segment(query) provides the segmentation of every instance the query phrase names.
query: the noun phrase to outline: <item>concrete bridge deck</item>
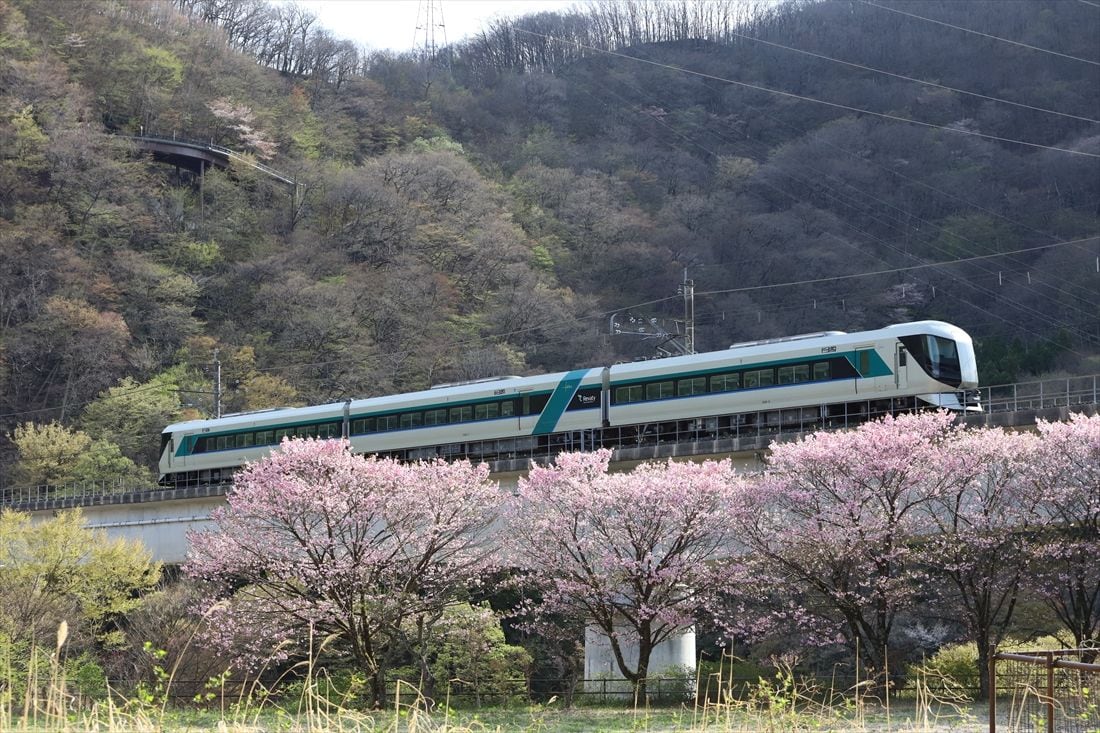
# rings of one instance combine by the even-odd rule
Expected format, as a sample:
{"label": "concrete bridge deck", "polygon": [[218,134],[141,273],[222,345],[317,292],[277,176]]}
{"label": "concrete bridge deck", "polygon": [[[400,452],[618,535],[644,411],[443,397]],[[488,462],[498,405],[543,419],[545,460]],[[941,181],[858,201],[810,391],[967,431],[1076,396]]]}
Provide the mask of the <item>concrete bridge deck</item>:
{"label": "concrete bridge deck", "polygon": [[[90,526],[106,529],[111,535],[141,540],[159,560],[169,563],[182,563],[186,554],[186,531],[208,524],[210,512],[223,504],[229,484],[172,489],[159,487],[89,484],[81,486],[13,488],[0,489],[0,507],[44,517],[68,508],[82,508]],[[1100,409],[1100,375],[1001,386],[982,390],[983,413],[968,414],[964,419],[967,425],[1032,430],[1038,421],[1065,421],[1071,413],[1097,414]],[[612,451],[612,465],[625,471],[641,462],[677,458],[697,460],[731,458],[740,469],[753,472],[763,466],[763,458],[773,441],[795,440],[808,431],[758,426],[741,434],[726,437],[701,439],[691,432],[640,440],[638,445],[620,446]],[[514,487],[520,476],[525,475],[533,460],[547,461],[547,457],[519,457],[489,463],[493,478],[504,487]]]}

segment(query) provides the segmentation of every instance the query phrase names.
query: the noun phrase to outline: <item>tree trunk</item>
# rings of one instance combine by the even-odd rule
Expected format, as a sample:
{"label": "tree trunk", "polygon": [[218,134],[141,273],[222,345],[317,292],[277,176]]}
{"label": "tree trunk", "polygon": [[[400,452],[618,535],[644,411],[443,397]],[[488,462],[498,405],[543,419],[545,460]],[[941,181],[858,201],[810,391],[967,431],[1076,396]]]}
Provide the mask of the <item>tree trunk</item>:
{"label": "tree trunk", "polygon": [[371,674],[371,688],[372,704],[375,709],[380,709],[384,708],[387,702],[387,688],[385,676],[385,672],[381,665],[375,665]]}
{"label": "tree trunk", "polygon": [[647,701],[647,693],[648,671],[653,648],[652,637],[648,623],[644,624],[639,637],[639,658],[637,668],[637,674],[634,684],[634,699],[635,705],[644,705]]}
{"label": "tree trunk", "polygon": [[979,676],[979,681],[978,700],[988,700],[990,690],[989,657],[990,648],[989,641],[989,634],[986,632],[980,632],[976,634],[977,652],[977,661]]}

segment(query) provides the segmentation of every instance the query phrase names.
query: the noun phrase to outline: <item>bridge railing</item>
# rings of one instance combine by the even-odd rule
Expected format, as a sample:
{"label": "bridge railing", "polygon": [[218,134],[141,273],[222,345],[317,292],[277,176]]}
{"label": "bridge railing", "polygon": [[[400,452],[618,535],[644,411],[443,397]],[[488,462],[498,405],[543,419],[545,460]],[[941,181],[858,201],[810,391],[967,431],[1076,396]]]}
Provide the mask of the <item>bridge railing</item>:
{"label": "bridge railing", "polygon": [[979,388],[980,400],[983,408],[987,413],[1009,412],[1100,404],[1100,375],[1060,378]]}
{"label": "bridge railing", "polygon": [[278,170],[250,158],[238,152],[223,146],[215,144],[211,141],[206,141],[175,136],[167,137],[161,135],[150,134],[146,135],[119,135],[128,139],[159,143],[185,145],[203,149],[220,154],[245,164],[285,183],[292,185],[297,184],[290,176]]}
{"label": "bridge railing", "polygon": [[95,503],[105,497],[132,494],[149,494],[164,489],[148,481],[114,481],[89,481],[62,485],[0,486],[0,506],[31,506],[62,502],[78,505]]}

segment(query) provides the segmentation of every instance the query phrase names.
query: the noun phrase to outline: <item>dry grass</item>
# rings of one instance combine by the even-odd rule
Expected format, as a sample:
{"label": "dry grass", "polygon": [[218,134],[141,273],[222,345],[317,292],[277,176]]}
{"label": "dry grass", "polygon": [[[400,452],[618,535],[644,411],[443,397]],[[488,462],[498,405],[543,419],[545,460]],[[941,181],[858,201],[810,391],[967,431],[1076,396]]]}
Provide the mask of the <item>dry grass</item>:
{"label": "dry grass", "polygon": [[198,708],[169,705],[174,670],[157,670],[157,683],[124,696],[113,690],[104,700],[84,701],[68,684],[61,661],[67,628],[63,625],[45,663],[35,662],[46,655],[32,649],[29,660],[20,660],[18,680],[12,658],[0,659],[0,731],[136,733],[167,731],[217,731],[227,733],[266,733],[278,731],[320,733],[726,733],[783,733],[803,731],[833,731],[848,733],[977,733],[988,726],[969,707],[933,694],[927,681],[917,680],[917,697],[900,708],[872,697],[866,684],[842,692],[798,681],[790,666],[778,665],[774,676],[734,695],[731,663],[717,671],[718,699],[672,707],[653,707],[643,704],[627,708],[597,707],[564,708],[559,701],[520,707],[500,707],[471,711],[451,708],[448,699],[433,707],[415,688],[401,682],[393,692],[393,709],[367,712],[355,709],[350,700],[333,699],[323,671],[306,662],[286,672],[301,681],[299,695],[291,699],[274,695],[256,680],[232,693],[216,679]]}

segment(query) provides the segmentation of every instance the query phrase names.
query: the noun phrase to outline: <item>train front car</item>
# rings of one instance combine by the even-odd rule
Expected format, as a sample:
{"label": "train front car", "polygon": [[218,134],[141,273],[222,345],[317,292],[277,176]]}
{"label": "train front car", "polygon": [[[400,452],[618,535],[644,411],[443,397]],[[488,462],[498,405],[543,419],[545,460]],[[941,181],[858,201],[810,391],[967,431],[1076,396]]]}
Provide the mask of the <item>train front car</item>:
{"label": "train front car", "polygon": [[[981,412],[981,407],[977,400],[978,375],[973,341],[969,335],[960,328],[940,321],[922,321],[886,327],[883,331],[894,335],[900,341],[898,370],[906,370],[910,388],[928,387],[916,395],[923,402],[954,411]],[[921,373],[914,373],[914,367],[918,367]]]}

